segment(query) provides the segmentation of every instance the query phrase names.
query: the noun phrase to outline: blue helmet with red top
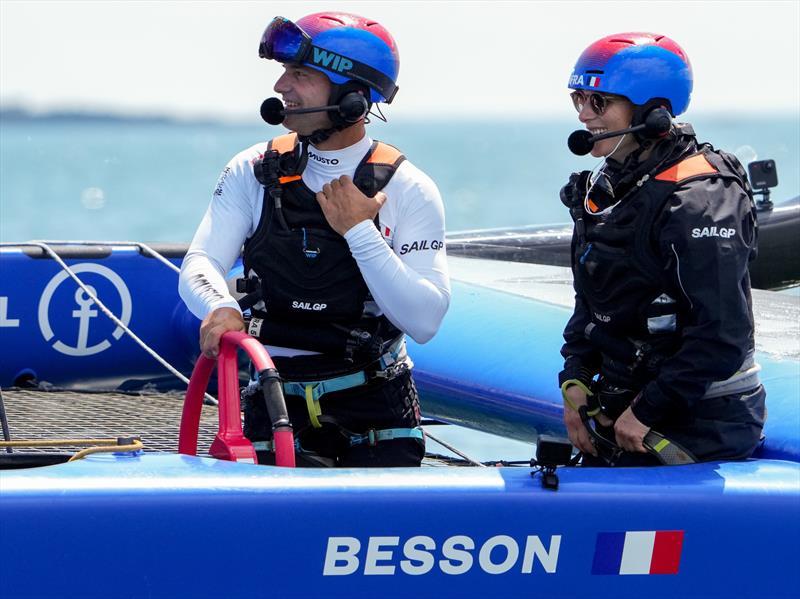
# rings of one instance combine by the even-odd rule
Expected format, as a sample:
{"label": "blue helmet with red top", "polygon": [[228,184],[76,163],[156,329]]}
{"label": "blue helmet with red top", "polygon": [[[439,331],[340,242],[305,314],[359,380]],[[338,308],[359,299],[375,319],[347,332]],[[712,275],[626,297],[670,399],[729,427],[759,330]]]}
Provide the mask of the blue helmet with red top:
{"label": "blue helmet with red top", "polygon": [[375,21],[354,14],[339,12],[313,13],[294,22],[282,17],[276,17],[265,30],[259,48],[259,55],[263,58],[274,59],[280,62],[304,65],[324,73],[334,85],[341,85],[354,81],[370,89],[370,102],[391,102],[398,89],[396,82],[399,71],[399,55],[395,41],[386,29]]}
{"label": "blue helmet with red top", "polygon": [[642,106],[661,100],[667,100],[673,117],[683,113],[688,107],[693,84],[692,68],[687,55],[675,41],[665,36],[651,33],[631,32],[607,36],[591,44],[578,58],[567,86],[572,89],[603,92],[627,97],[634,105]]}

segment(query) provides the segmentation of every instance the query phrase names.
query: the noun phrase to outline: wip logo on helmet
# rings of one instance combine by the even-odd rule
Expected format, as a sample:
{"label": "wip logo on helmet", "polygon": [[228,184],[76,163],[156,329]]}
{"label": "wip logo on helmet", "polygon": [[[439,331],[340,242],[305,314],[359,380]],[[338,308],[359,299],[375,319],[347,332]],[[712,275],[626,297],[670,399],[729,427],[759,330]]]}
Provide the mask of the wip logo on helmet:
{"label": "wip logo on helmet", "polygon": [[314,47],[313,58],[314,63],[322,66],[327,69],[341,73],[352,69],[353,65],[352,61],[335,53],[324,50],[320,48]]}

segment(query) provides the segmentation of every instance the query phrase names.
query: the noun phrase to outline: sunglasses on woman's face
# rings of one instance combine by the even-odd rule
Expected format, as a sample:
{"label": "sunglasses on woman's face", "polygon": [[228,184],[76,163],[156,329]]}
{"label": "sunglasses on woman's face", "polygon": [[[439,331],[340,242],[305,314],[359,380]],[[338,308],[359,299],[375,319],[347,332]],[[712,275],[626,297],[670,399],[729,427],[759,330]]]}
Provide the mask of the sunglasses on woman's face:
{"label": "sunglasses on woman's face", "polygon": [[577,112],[581,112],[588,101],[589,105],[595,114],[599,116],[603,115],[608,108],[609,104],[617,100],[617,97],[594,92],[587,95],[584,91],[573,91],[570,95],[574,106]]}

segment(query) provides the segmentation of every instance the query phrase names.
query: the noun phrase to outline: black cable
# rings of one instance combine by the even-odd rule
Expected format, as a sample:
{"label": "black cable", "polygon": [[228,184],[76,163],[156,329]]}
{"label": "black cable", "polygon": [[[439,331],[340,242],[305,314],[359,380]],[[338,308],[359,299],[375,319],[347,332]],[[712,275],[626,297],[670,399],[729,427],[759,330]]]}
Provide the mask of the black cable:
{"label": "black cable", "polygon": [[448,425],[449,423],[438,421],[440,420],[430,419],[422,419],[419,425],[422,426]]}
{"label": "black cable", "polygon": [[[5,441],[11,441],[9,427],[3,399],[2,394],[2,389],[0,389],[0,424],[2,424],[3,437]],[[13,453],[12,447],[7,447],[6,450],[7,453]]]}

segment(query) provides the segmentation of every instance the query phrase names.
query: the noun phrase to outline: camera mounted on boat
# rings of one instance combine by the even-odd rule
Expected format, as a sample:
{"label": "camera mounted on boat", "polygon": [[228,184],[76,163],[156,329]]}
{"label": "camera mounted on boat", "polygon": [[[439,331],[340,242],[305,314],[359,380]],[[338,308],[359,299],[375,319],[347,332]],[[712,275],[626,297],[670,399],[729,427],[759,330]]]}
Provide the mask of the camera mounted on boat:
{"label": "camera mounted on boat", "polygon": [[753,196],[757,195],[762,196],[757,201],[756,206],[759,211],[771,210],[773,206],[770,196],[770,188],[778,186],[778,181],[776,165],[775,161],[771,159],[759,160],[748,163],[748,172],[751,186],[753,189]]}
{"label": "camera mounted on boat", "polygon": [[550,435],[539,435],[536,444],[536,456],[531,462],[531,467],[539,467],[531,473],[531,477],[542,472],[542,488],[557,490],[559,486],[559,479],[555,469],[560,466],[572,465],[572,444],[566,439]]}

